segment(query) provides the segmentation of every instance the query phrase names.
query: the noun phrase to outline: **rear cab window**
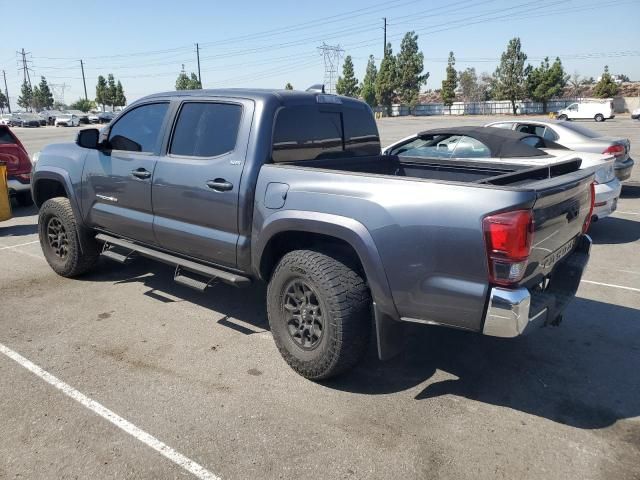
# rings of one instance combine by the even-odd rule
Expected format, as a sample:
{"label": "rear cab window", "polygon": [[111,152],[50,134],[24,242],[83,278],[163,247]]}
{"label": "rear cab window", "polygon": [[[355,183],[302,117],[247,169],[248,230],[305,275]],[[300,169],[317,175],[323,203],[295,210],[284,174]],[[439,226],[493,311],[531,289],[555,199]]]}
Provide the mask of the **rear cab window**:
{"label": "rear cab window", "polygon": [[339,107],[315,105],[288,106],[281,109],[276,116],[273,136],[272,161],[276,163],[336,158],[380,155],[381,151],[377,127],[369,108],[365,105],[353,104],[344,104]]}

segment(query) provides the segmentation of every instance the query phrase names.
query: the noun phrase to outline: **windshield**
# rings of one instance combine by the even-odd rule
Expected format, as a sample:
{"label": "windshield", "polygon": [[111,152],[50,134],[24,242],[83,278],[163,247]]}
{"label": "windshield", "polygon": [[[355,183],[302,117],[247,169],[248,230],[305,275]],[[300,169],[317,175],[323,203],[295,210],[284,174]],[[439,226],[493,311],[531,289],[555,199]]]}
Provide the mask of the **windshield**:
{"label": "windshield", "polygon": [[601,136],[601,135],[583,126],[574,123],[564,122],[562,124],[563,127],[573,131],[589,138],[596,138]]}

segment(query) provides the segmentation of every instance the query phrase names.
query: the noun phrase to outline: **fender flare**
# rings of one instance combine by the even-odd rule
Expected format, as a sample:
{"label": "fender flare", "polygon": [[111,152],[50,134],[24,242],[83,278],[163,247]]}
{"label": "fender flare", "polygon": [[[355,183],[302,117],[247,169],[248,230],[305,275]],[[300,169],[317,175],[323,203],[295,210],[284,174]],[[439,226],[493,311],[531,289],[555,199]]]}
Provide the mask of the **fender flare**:
{"label": "fender flare", "polygon": [[351,218],[337,215],[315,212],[291,210],[283,210],[269,216],[263,224],[259,232],[252,242],[252,267],[256,275],[260,278],[260,264],[263,253],[269,242],[275,235],[285,232],[303,232],[316,233],[331,236],[344,241],[350,245],[356,252],[364,269],[372,296],[376,311],[397,320],[399,316],[395,306],[387,277],[378,250],[370,233],[363,224]]}

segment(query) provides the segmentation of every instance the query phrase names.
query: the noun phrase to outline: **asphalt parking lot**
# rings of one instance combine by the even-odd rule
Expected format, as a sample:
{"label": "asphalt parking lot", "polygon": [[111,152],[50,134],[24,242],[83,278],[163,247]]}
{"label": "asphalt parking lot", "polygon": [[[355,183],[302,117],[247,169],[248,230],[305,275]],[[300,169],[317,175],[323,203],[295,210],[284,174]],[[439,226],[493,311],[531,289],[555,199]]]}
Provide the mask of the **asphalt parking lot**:
{"label": "asphalt parking lot", "polygon": [[[261,286],[241,291],[220,284],[202,295],[172,282],[172,268],[140,259],[126,267],[104,260],[96,271],[75,281],[56,276],[45,262],[37,238],[36,208],[14,208],[15,219],[0,224],[0,345],[6,348],[0,358],[0,478],[189,478],[184,461],[202,466],[200,478],[328,479],[397,478],[640,479],[640,188],[640,165],[636,165],[632,178],[625,186],[615,214],[591,226],[593,245],[591,261],[576,298],[559,327],[549,327],[517,339],[505,340],[435,327],[417,326],[411,330],[406,351],[390,362],[378,362],[372,347],[362,365],[338,379],[316,384],[297,376],[282,360],[269,334]],[[483,124],[498,117],[404,117],[378,121],[384,145],[416,131],[453,124]],[[631,138],[632,156],[640,161],[640,123],[625,116],[612,121],[584,124],[598,132]],[[71,140],[78,128],[14,129],[31,154],[49,142]],[[120,427],[96,414],[91,403],[76,401],[46,381],[45,371],[140,430]],[[154,450],[141,432],[153,436],[177,455],[173,461]],[[7,348],[41,368],[40,377],[7,355]]]}

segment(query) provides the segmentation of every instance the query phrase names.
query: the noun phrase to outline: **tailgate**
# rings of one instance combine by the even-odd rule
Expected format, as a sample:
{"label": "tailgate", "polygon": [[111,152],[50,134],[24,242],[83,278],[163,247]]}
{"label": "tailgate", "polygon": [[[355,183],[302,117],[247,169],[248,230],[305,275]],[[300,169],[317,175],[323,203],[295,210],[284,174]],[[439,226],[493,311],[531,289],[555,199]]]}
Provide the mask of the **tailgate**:
{"label": "tailgate", "polygon": [[554,181],[540,182],[536,187],[537,198],[533,206],[534,230],[531,253],[525,275],[521,283],[530,286],[537,284],[550,274],[556,264],[574,250],[577,241],[582,232],[584,223],[590,213],[591,203],[591,186],[594,169],[584,169],[576,172],[558,177]]}

